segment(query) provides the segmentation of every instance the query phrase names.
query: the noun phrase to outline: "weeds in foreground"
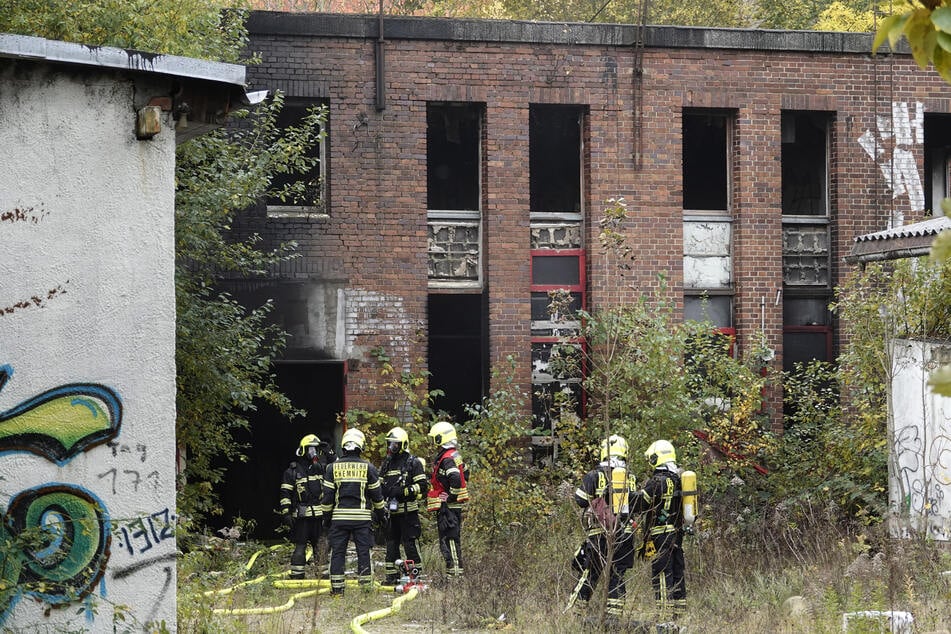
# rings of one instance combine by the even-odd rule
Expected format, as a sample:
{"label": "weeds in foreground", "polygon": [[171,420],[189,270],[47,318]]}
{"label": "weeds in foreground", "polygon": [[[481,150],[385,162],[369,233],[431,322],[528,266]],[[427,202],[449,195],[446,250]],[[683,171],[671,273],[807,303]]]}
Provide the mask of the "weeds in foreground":
{"label": "weeds in foreground", "polygon": [[[729,530],[699,526],[696,534],[685,539],[689,610],[683,622],[691,633],[769,632],[828,633],[841,631],[843,613],[867,610],[908,611],[914,616],[916,631],[951,629],[951,573],[951,552],[935,542],[901,542],[888,539],[881,528],[845,525],[826,509],[803,502],[800,508],[774,509]],[[583,536],[568,495],[553,493],[555,511],[544,521],[532,526],[509,525],[505,538],[475,530],[463,533],[464,579],[447,580],[428,518],[424,518],[423,555],[429,588],[395,614],[364,625],[366,631],[387,634],[411,626],[414,632],[485,632],[496,631],[560,633],[603,630],[583,612],[562,613],[576,579],[569,562]],[[278,575],[287,568],[290,546],[269,549],[259,544],[216,541],[195,547],[183,556],[179,566],[179,632],[347,632],[354,616],[390,606],[394,595],[377,591],[368,594],[349,588],[342,600],[320,595],[298,601],[292,609],[268,614],[234,616],[213,613],[212,608],[284,605],[293,591],[275,588],[272,583],[251,584],[228,595],[205,596],[207,590],[226,588],[261,575]],[[627,575],[627,616],[633,621],[649,620],[653,603],[648,564],[639,560]],[[382,575],[383,550],[376,548],[373,555],[376,570]],[[855,623],[851,632],[880,627],[877,622]],[[265,548],[250,570],[244,570],[250,556]]]}

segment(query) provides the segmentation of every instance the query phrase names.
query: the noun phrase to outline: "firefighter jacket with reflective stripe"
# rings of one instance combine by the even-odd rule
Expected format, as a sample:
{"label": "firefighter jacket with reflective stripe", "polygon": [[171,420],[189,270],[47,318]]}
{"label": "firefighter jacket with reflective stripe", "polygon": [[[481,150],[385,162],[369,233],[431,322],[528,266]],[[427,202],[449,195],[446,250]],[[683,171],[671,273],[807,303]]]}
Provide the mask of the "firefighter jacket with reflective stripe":
{"label": "firefighter jacket with reflective stripe", "polygon": [[632,512],[646,512],[644,528],[646,534],[653,536],[674,532],[681,528],[683,522],[681,497],[682,491],[679,473],[663,466],[657,468],[645,484],[643,489],[637,492],[632,503]]}
{"label": "firefighter jacket with reflective stripe", "polygon": [[438,498],[441,493],[447,493],[446,505],[452,509],[461,509],[463,503],[467,502],[469,498],[467,487],[467,469],[457,449],[453,448],[445,448],[437,455],[430,480],[431,489],[427,495],[427,510],[436,511],[440,508],[441,502]]}
{"label": "firefighter jacket with reflective stripe", "polygon": [[307,465],[307,460],[303,459],[290,463],[289,467],[283,473],[279,499],[280,513],[284,515],[290,513],[295,517],[320,517],[323,492],[323,480],[327,464],[326,460],[322,458]]}
{"label": "firefighter jacket with reflective stripe", "polygon": [[[600,501],[604,502],[603,506],[614,509],[614,499],[608,499],[609,490],[612,486],[612,468],[624,464],[605,461],[600,463],[598,467],[585,474],[579,487],[575,489],[574,497],[576,504],[583,509],[591,508],[593,516],[599,514],[596,508]],[[621,494],[627,499],[618,502],[617,507],[623,507],[623,512],[609,521],[602,517],[592,518],[599,521],[591,521],[587,530],[588,536],[604,534],[606,525],[614,525],[624,534],[633,534],[634,526],[630,520],[630,508],[636,487],[636,477],[628,471],[626,478],[627,485]]]}
{"label": "firefighter jacket with reflective stripe", "polygon": [[[420,460],[407,452],[401,451],[386,458],[381,466],[380,475],[382,479],[382,490],[384,499],[388,506],[391,515],[398,515],[419,510],[419,500],[425,497],[428,489],[428,479]],[[389,506],[390,500],[395,500],[397,504],[395,511]]]}
{"label": "firefighter jacket with reflective stripe", "polygon": [[357,524],[371,521],[373,510],[384,508],[381,484],[377,469],[371,464],[357,455],[345,455],[327,467],[323,484],[323,496],[322,509],[324,513],[331,513],[332,521],[346,524]]}

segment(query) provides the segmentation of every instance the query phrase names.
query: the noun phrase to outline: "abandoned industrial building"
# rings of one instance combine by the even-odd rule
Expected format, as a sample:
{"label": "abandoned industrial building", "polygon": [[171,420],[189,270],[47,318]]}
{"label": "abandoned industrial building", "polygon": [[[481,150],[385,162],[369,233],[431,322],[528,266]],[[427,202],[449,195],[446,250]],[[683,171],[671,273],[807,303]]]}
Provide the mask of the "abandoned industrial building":
{"label": "abandoned industrial building", "polygon": [[[446,392],[438,406],[454,415],[489,392],[492,368],[512,357],[517,381],[535,397],[534,413],[545,421],[538,394],[577,387],[578,378],[559,383],[545,369],[555,335],[547,310],[549,289],[567,289],[575,306],[591,310],[659,291],[675,302],[684,319],[705,318],[734,336],[739,347],[756,332],[764,332],[778,370],[807,359],[834,359],[842,330],[827,305],[850,264],[844,262],[861,236],[928,219],[949,191],[951,89],[934,73],[919,70],[908,54],[871,53],[872,35],[855,34],[256,12],[250,18],[251,50],[262,55],[262,64],[248,68],[249,90],[284,91],[287,123],[316,103],[330,108],[320,164],[321,203],[309,207],[264,205],[240,218],[236,231],[261,234],[266,245],[296,239],[302,256],[278,266],[266,280],[233,281],[231,291],[250,302],[273,296],[278,319],[292,338],[277,373],[285,390],[310,413],[309,425],[319,434],[335,435],[335,415],[345,408],[388,409],[374,355],[382,351],[397,368],[425,368],[431,373],[429,386]],[[623,282],[598,251],[599,222],[610,200],[624,199],[629,217],[623,229],[635,256],[633,269]],[[298,431],[271,434],[252,451],[285,457]],[[771,402],[781,426],[781,397],[773,393]]]}

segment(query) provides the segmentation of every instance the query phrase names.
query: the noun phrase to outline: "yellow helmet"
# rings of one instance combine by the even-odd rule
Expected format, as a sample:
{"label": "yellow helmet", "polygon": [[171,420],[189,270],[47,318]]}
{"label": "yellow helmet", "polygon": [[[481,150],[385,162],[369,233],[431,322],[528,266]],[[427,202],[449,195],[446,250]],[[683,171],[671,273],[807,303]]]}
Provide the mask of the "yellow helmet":
{"label": "yellow helmet", "polygon": [[[358,428],[350,428],[344,432],[341,441],[342,448],[349,451],[356,449],[362,451],[365,445],[365,435]],[[349,448],[348,445],[352,445]]]}
{"label": "yellow helmet", "polygon": [[659,467],[668,462],[676,462],[676,452],[672,444],[666,440],[656,440],[645,450],[644,455],[650,465],[655,468]]}
{"label": "yellow helmet", "polygon": [[628,446],[626,441],[623,437],[616,435],[612,435],[608,438],[601,441],[601,461],[606,460],[610,457],[615,457],[626,461],[628,454]]}
{"label": "yellow helmet", "polygon": [[305,456],[306,448],[310,446],[319,447],[321,443],[319,437],[314,434],[307,434],[301,440],[298,448],[296,451],[296,456]]}
{"label": "yellow helmet", "polygon": [[[394,427],[387,433],[386,440],[391,451],[394,453],[405,451],[408,449],[408,435],[406,431],[400,427]],[[397,448],[390,448],[389,445],[392,445],[395,444]]]}
{"label": "yellow helmet", "polygon": [[441,421],[434,424],[431,428],[428,434],[433,440],[434,446],[440,446],[445,445],[457,439],[456,431],[453,425],[448,422]]}

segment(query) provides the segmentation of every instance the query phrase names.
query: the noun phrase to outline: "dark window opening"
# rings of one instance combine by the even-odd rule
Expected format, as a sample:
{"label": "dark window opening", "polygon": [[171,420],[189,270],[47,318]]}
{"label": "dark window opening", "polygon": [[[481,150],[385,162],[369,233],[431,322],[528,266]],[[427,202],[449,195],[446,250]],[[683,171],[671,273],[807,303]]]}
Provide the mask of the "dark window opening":
{"label": "dark window opening", "polygon": [[782,173],[782,212],[786,215],[827,215],[827,185],[828,181],[827,158],[829,115],[822,113],[800,112],[783,112],[781,120],[782,149],[781,153]]}
{"label": "dark window opening", "polygon": [[216,529],[233,525],[235,516],[256,521],[255,539],[269,539],[279,537],[275,531],[279,524],[274,511],[278,503],[282,473],[294,459],[301,438],[308,434],[314,434],[336,446],[337,416],[345,409],[344,390],[344,363],[340,361],[278,361],[275,365],[276,382],[281,391],[290,398],[294,406],[307,410],[306,416],[289,421],[275,409],[265,403],[259,403],[257,409],[249,414],[250,428],[237,433],[237,441],[248,444],[244,451],[247,461],[219,465],[227,468],[219,499],[223,510],[222,515],[210,521]]}
{"label": "dark window opening", "polygon": [[783,369],[788,372],[793,370],[796,363],[804,363],[815,360],[832,361],[832,327],[831,314],[827,307],[831,297],[827,294],[812,296],[791,296],[786,295],[783,301]]}
{"label": "dark window opening", "polygon": [[429,390],[442,390],[445,394],[435,399],[434,408],[445,412],[455,421],[466,421],[465,405],[479,404],[488,387],[488,371],[487,304],[484,294],[429,294],[428,299],[428,320],[429,326],[428,349]]}
{"label": "dark window opening", "polygon": [[926,199],[926,208],[934,215],[941,215],[941,201],[945,198],[951,196],[951,115],[930,113],[924,115],[924,183]]}
{"label": "dark window opening", "polygon": [[[277,173],[272,176],[271,189],[275,191],[300,183],[299,190],[281,200],[280,196],[269,196],[266,200],[267,207],[309,207],[324,212],[328,209],[327,200],[328,195],[327,162],[329,139],[325,134],[329,127],[325,121],[323,125],[324,138],[309,149],[306,156],[319,161],[310,172],[304,174],[296,173]],[[277,118],[276,125],[278,129],[285,129],[294,126],[299,126],[311,108],[328,105],[326,100],[297,97],[286,97],[282,109]]]}
{"label": "dark window opening", "polygon": [[427,206],[429,210],[458,210],[475,211],[480,209],[480,162],[481,106],[474,104],[434,104],[427,105]]}
{"label": "dark window opening", "polygon": [[565,285],[574,286],[580,284],[581,273],[580,268],[580,255],[544,255],[532,255],[532,285]]}
{"label": "dark window opening", "polygon": [[729,210],[728,153],[728,137],[729,121],[726,113],[696,112],[684,111],[683,116],[682,129],[683,151],[683,209],[688,210],[700,210],[725,212]]}
{"label": "dark window opening", "polygon": [[535,212],[582,212],[582,139],[583,109],[577,106],[555,105],[531,105],[530,110],[529,142],[530,146],[529,166],[530,176],[530,211]]}

